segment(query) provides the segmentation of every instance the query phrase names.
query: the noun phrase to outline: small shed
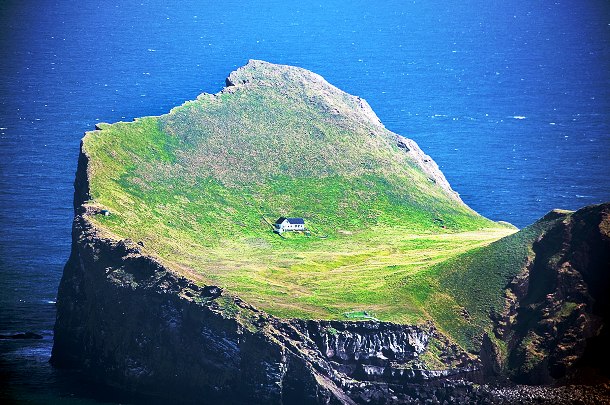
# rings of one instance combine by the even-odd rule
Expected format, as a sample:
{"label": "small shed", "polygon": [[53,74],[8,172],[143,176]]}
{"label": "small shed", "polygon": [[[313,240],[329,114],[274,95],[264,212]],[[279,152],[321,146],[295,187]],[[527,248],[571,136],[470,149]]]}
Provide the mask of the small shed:
{"label": "small shed", "polygon": [[305,231],[305,223],[303,218],[292,218],[280,217],[275,221],[274,226],[274,231],[280,233],[287,231]]}

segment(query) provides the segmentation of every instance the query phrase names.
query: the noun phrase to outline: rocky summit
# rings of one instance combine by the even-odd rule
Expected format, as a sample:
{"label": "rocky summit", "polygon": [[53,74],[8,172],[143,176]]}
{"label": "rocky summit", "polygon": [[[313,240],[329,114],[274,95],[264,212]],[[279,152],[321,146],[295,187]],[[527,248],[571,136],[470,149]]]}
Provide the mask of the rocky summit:
{"label": "rocky summit", "polygon": [[[523,230],[483,218],[464,204],[432,160],[412,140],[386,130],[364,99],[344,93],[314,73],[299,68],[252,61],[229,75],[224,89],[215,95],[204,94],[158,117],[146,117],[130,123],[100,124],[83,138],[76,176],[72,249],[59,289],[52,363],[58,367],[78,369],[97,381],[135,393],[184,403],[275,404],[497,403],[602,401],[610,399],[607,381],[608,292],[610,264],[610,204],[588,207],[576,212],[555,211]],[[297,219],[301,227],[279,231],[278,219]]]}

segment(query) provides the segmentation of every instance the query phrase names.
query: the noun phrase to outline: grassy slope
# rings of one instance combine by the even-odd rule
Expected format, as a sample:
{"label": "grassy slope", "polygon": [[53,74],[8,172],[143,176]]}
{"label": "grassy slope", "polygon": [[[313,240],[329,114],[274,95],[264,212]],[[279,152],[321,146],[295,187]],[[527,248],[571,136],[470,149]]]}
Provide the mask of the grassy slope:
{"label": "grassy slope", "polygon": [[[366,310],[383,320],[418,323],[431,318],[446,326],[464,297],[447,288],[432,292],[444,282],[442,262],[510,234],[513,230],[481,217],[429,179],[411,155],[397,148],[394,135],[366,116],[367,110],[359,107],[359,100],[302,71],[269,65],[256,65],[237,73],[232,79],[249,82],[214,95],[203,95],[161,117],[146,117],[131,123],[103,124],[84,138],[84,149],[90,158],[89,171],[92,203],[110,209],[112,216],[97,216],[92,220],[114,236],[145,242],[145,249],[198,282],[222,285],[250,302],[278,316],[342,319],[345,311]],[[313,235],[288,235],[284,240],[271,232],[268,223],[281,215],[304,217]]]}
{"label": "grassy slope", "polygon": [[[427,276],[435,281],[435,288],[428,291],[427,301],[437,305],[431,305],[430,314],[448,334],[456,338],[461,345],[475,351],[479,349],[482,331],[487,331],[493,340],[489,313],[501,314],[505,304],[504,293],[508,284],[527,264],[533,257],[533,244],[559,219],[547,216],[526,228],[486,246],[474,249],[431,267]],[[460,302],[460,305],[449,306],[448,303]],[[446,301],[446,295],[454,298]]]}

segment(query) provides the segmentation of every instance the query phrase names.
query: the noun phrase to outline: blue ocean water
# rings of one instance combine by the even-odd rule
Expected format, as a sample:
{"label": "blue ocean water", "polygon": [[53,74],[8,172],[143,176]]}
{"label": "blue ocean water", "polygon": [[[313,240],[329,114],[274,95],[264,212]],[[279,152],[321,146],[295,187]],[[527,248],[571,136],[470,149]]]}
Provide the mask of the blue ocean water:
{"label": "blue ocean water", "polygon": [[2,0],[0,10],[0,335],[30,330],[45,336],[39,341],[0,341],[0,398],[25,403],[90,403],[126,401],[48,366],[55,312],[54,303],[63,265],[69,254],[73,179],[80,137],[98,121],[110,122],[163,113],[202,92],[220,91],[228,74],[251,58],[300,66],[315,71],[340,88],[367,99],[388,129],[414,139],[436,160],[454,188],[471,207],[487,217],[526,226],[554,207],[576,209],[582,206],[610,200],[610,7],[606,0],[489,2],[485,1],[319,1],[271,0],[254,2],[187,0],[172,5],[160,0],[116,1]]}

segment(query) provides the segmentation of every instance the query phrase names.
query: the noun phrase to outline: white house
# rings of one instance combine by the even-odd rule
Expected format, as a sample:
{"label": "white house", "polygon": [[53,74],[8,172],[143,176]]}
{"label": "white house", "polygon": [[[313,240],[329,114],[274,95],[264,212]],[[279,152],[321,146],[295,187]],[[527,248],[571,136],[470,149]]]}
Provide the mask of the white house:
{"label": "white house", "polygon": [[274,224],[274,231],[280,233],[287,231],[301,231],[305,230],[304,218],[292,218],[280,217]]}

